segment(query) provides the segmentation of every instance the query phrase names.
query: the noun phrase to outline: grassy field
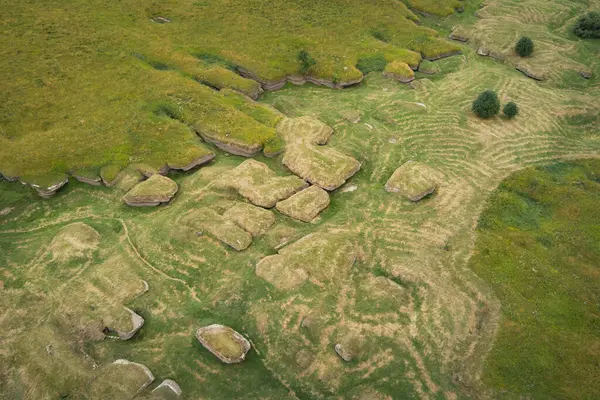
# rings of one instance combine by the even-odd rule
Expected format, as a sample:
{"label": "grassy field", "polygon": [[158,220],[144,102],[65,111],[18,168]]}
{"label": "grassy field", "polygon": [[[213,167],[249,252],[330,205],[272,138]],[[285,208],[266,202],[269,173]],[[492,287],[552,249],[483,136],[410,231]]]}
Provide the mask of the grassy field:
{"label": "grassy field", "polygon": [[[184,30],[176,21],[192,22],[191,7],[176,10],[171,3],[160,3],[132,15],[123,4],[107,6],[112,12],[89,23],[111,26],[122,40],[100,58],[86,58],[96,67],[69,73],[81,86],[102,75],[104,97],[93,96],[98,87],[71,97],[69,108],[52,104],[53,88],[46,86],[48,109],[37,98],[17,96],[18,82],[7,88],[9,98],[31,101],[30,106],[4,102],[2,125],[9,142],[38,140],[34,158],[0,142],[0,160],[11,167],[30,166],[45,172],[48,165],[61,164],[52,172],[111,164],[146,163],[157,169],[186,146],[162,131],[140,130],[148,116],[216,155],[211,164],[189,173],[170,172],[180,189],[171,204],[150,209],[128,208],[122,201],[123,187],[93,187],[72,180],[57,196],[42,201],[30,188],[0,179],[0,398],[89,398],[89,382],[104,382],[107,365],[122,357],[146,365],[157,378],[151,389],[167,377],[180,383],[185,398],[279,399],[294,398],[454,399],[528,395],[546,398],[577,390],[581,385],[573,380],[558,387],[546,378],[535,383],[547,391],[534,391],[495,357],[501,349],[508,306],[501,291],[467,264],[476,244],[476,226],[489,196],[507,176],[523,168],[550,164],[562,159],[597,157],[600,151],[597,102],[600,97],[598,70],[590,45],[564,35],[594,72],[592,79],[532,81],[508,64],[477,55],[469,42],[461,48],[464,54],[436,61],[427,67],[439,71],[435,76],[415,71],[416,81],[407,86],[373,71],[362,84],[340,91],[318,86],[288,87],[262,95],[259,103],[251,103],[230,90],[213,91],[189,78],[181,67],[166,69],[170,63],[144,47],[144,57],[130,57],[128,40],[149,43],[136,28],[139,21],[162,15],[173,22],[153,25],[156,48],[181,50],[181,54],[206,50],[201,61],[226,66],[229,55],[190,46],[187,38],[175,39],[168,30]],[[187,127],[198,122],[206,110],[224,112],[215,120],[255,127],[262,141],[282,117],[314,116],[335,130],[325,147],[360,161],[361,169],[342,187],[330,193],[330,205],[311,223],[298,222],[274,210],[272,223],[252,222],[263,235],[251,235],[228,222],[247,207],[235,170],[246,158],[227,154],[198,138]],[[215,323],[229,326],[251,339],[253,346],[243,364],[223,365],[194,339],[195,329]],[[387,193],[384,186],[395,170],[411,159],[436,169],[441,183],[434,194],[415,204],[397,193]],[[484,89],[496,89],[502,102],[515,100],[521,109],[518,118],[480,120],[470,113],[472,100]],[[84,137],[57,130],[56,140],[26,132],[40,132],[34,110],[52,117],[55,124],[93,122],[98,131]],[[101,340],[103,325],[125,326],[124,306],[146,319],[143,328],[129,341]],[[473,25],[476,3],[467,3],[463,15],[423,21],[446,34],[452,25]],[[591,181],[580,167],[560,167],[535,172],[583,182]],[[275,173],[259,180],[261,185],[291,174],[277,157],[255,156]],[[551,224],[536,246],[552,243],[551,234],[569,228]],[[83,141],[81,152],[63,152],[64,140]],[[66,111],[81,113],[88,106],[90,118],[63,119]],[[220,240],[229,239],[250,245],[240,253]],[[353,354],[346,363],[334,351],[337,343]],[[126,126],[126,142],[117,130],[107,131],[105,123]],[[342,50],[358,55],[363,42],[353,42]],[[191,222],[196,214],[212,216],[195,222],[212,223],[199,228]],[[525,181],[525,174],[503,185],[501,191]],[[309,14],[327,21],[338,21],[339,15]],[[92,17],[83,12],[70,21],[72,25]],[[125,375],[122,381],[105,383],[108,391],[130,379]],[[34,3],[20,3],[10,10],[26,11]],[[345,12],[363,16],[362,9],[344,8]],[[244,15],[228,2],[231,15]],[[100,114],[114,102],[113,114]],[[96,147],[93,140],[109,143],[109,147]],[[224,47],[225,38],[216,37],[214,43]],[[284,20],[272,18],[271,30]],[[18,129],[21,123],[31,124],[34,129]],[[121,142],[124,151],[116,151],[112,144]],[[86,240],[72,240],[80,230]],[[22,35],[20,45],[25,48],[28,35]],[[113,79],[114,70],[123,74],[120,80]],[[281,42],[271,41],[274,54]],[[119,114],[122,104],[132,112]],[[319,61],[319,51],[307,49]],[[399,2],[393,8],[407,13]],[[195,2],[204,10],[209,2]],[[150,289],[143,294],[143,280]]]}
{"label": "grassy field", "polygon": [[498,337],[486,361],[483,378],[486,383],[501,391],[513,394],[526,394],[538,398],[593,399],[600,397],[598,360],[600,356],[600,229],[600,218],[597,207],[600,196],[600,162],[596,161],[568,164],[559,164],[522,171],[505,181],[493,195],[480,218],[477,243],[469,266],[483,279],[488,282],[502,303],[502,315]]}
{"label": "grassy field", "polygon": [[[241,68],[267,81],[299,74],[298,52],[305,49],[316,61],[306,75],[333,83],[359,80],[363,74],[354,67],[360,58],[379,55],[389,60],[403,60],[416,68],[422,56],[431,57],[456,50],[457,45],[437,37],[437,31],[417,25],[418,17],[396,0],[384,0],[378,5],[356,1],[319,2],[278,0],[273,2],[255,1],[242,2],[181,0],[149,3],[133,0],[117,3],[105,1],[93,3],[79,1],[43,1],[1,2],[6,13],[0,24],[0,80],[3,88],[0,100],[0,172],[6,176],[46,187],[63,180],[66,174],[84,173],[96,177],[100,168],[107,165],[125,166],[132,163],[145,163],[158,170],[166,164],[182,164],[191,149],[202,153],[203,146],[196,132],[205,138],[235,145],[252,155],[264,148],[266,153],[276,153],[282,146],[273,128],[279,117],[237,96],[236,92],[255,97],[262,91],[258,82],[241,77],[237,72]],[[439,3],[442,12],[451,11],[456,0]],[[433,5],[424,1],[425,9]]]}

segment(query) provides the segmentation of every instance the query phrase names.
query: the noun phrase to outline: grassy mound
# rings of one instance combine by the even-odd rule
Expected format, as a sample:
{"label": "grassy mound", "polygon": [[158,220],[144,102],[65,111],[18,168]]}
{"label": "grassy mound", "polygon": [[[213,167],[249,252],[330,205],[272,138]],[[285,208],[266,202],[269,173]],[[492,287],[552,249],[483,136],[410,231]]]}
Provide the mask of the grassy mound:
{"label": "grassy mound", "polygon": [[253,160],[246,160],[220,180],[218,186],[234,188],[241,195],[257,206],[268,208],[274,207],[278,201],[284,200],[300,190],[308,186],[305,181],[295,176],[278,177],[266,164]]}
{"label": "grassy mound", "polygon": [[386,191],[391,192],[398,192],[410,200],[414,202],[418,201],[434,192],[440,183],[440,173],[427,165],[419,162],[409,161],[396,169],[385,185]]}
{"label": "grassy mound", "polygon": [[100,242],[101,236],[95,229],[84,223],[80,222],[76,222],[63,227],[54,237],[50,246],[50,251],[55,259],[63,261],[76,258],[89,257],[93,251],[97,249]]}
{"label": "grassy mound", "polygon": [[292,289],[296,288],[309,278],[321,284],[334,284],[337,276],[347,274],[356,258],[356,250],[353,238],[345,234],[323,233],[317,233],[305,237],[281,249],[277,255],[264,257],[256,266],[256,274],[281,290]]}
{"label": "grassy mound", "polygon": [[282,161],[284,165],[290,169],[295,174],[301,177],[311,183],[329,191],[334,190],[342,185],[360,169],[360,163],[355,159],[329,147],[323,147],[302,143],[297,143],[287,148]]}
{"label": "grassy mound", "polygon": [[317,186],[311,186],[285,200],[278,202],[276,206],[277,210],[290,217],[305,222],[310,222],[322,211],[329,206],[330,201],[328,193],[324,190]]}
{"label": "grassy mound", "polygon": [[278,132],[285,141],[290,145],[297,142],[304,142],[312,144],[325,145],[333,133],[333,129],[317,119],[311,116],[302,116],[304,117],[292,118],[286,118],[281,121],[277,127]]}
{"label": "grassy mound", "polygon": [[155,206],[160,204],[169,202],[178,191],[178,186],[174,181],[167,177],[158,174],[154,174],[148,179],[134,186],[123,198],[126,204],[133,206]]}
{"label": "grassy mound", "polygon": [[208,209],[198,209],[183,217],[182,223],[193,228],[202,234],[206,232],[217,239],[238,251],[242,251],[249,247],[252,242],[252,235],[230,220],[218,214],[214,210]]}
{"label": "grassy mound", "polygon": [[500,391],[537,398],[591,399],[600,397],[598,360],[600,356],[600,326],[598,320],[598,305],[600,301],[600,218],[597,207],[600,196],[600,161],[586,161],[578,163],[528,169],[513,175],[505,181],[489,200],[486,209],[480,218],[475,253],[470,263],[471,268],[491,285],[502,304],[502,316],[499,333],[486,363],[483,376],[484,382]]}
{"label": "grassy mound", "polygon": [[154,376],[150,370],[144,365],[122,359],[119,359],[113,363],[103,367],[99,373],[97,378],[92,381],[88,389],[87,397],[93,399],[124,398],[133,398],[154,381]]}
{"label": "grassy mound", "polygon": [[250,233],[255,237],[265,234],[275,222],[275,215],[271,211],[245,203],[238,203],[224,212],[223,217],[234,222],[246,231]]}
{"label": "grassy mound", "polygon": [[384,75],[391,78],[395,79],[403,83],[408,83],[414,80],[415,77],[414,72],[405,62],[399,61],[395,61],[388,64],[384,70]]}

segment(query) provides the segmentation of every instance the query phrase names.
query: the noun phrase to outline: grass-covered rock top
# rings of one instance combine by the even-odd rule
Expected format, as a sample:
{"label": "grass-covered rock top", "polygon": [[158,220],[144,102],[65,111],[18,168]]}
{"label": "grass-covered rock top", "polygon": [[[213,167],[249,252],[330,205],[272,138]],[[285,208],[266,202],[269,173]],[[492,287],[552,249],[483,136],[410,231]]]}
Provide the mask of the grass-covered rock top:
{"label": "grass-covered rock top", "polygon": [[196,336],[201,344],[223,362],[227,364],[238,363],[244,360],[247,353],[251,347],[250,342],[240,334],[231,328],[217,324],[214,324],[197,329]]}
{"label": "grass-covered rock top", "polygon": [[156,173],[148,179],[134,186],[122,199],[130,206],[155,206],[164,203],[168,203],[178,191],[178,184],[169,178]]}
{"label": "grass-covered rock top", "polygon": [[396,169],[385,185],[385,190],[394,193],[399,193],[408,199],[414,202],[418,201],[435,192],[439,185],[441,184],[442,174],[433,168],[423,163],[411,160]]}

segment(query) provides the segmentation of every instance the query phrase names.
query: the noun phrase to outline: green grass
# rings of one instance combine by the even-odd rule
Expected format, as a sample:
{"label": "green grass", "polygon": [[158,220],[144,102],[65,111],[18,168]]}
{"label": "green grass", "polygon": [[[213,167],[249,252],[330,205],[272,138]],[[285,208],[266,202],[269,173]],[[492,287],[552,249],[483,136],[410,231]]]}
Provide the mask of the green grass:
{"label": "green grass", "polygon": [[[236,4],[226,1],[171,0],[152,4],[130,0],[118,4],[105,0],[91,4],[83,0],[42,2],[27,0],[16,4],[3,4],[7,12],[1,26],[0,46],[2,94],[0,98],[0,170],[5,176],[18,177],[27,182],[51,185],[61,179],[64,173],[113,165],[125,166],[131,162],[143,162],[157,168],[171,162],[178,164],[178,155],[191,146],[202,146],[195,130],[213,139],[240,145],[264,147],[267,154],[276,154],[284,145],[271,128],[272,116],[265,127],[264,112],[254,112],[251,106],[210,88],[228,89],[254,97],[260,93],[260,84],[237,74],[235,70],[240,66],[265,79],[278,79],[300,72],[296,57],[300,49],[307,49],[318,63],[308,71],[309,75],[331,81],[349,81],[362,77],[355,65],[361,57],[375,54],[417,65],[421,57],[419,53],[445,52],[455,45],[438,38],[435,31],[416,25],[417,17],[397,0],[385,0],[378,5],[356,1],[330,3],[282,0],[267,2],[256,0]],[[387,31],[390,39],[384,43],[370,35],[375,28]],[[169,18],[169,23],[152,22],[157,16]]]}
{"label": "green grass", "polygon": [[486,362],[483,380],[497,390],[537,398],[594,399],[600,397],[600,388],[597,384],[600,378],[600,325],[598,314],[600,307],[600,218],[597,208],[600,197],[600,161],[588,161],[526,170],[509,177],[493,195],[480,219],[475,254],[471,261],[471,268],[490,285],[502,303],[502,316],[498,337]]}
{"label": "green grass", "polygon": [[[326,8],[322,2],[238,3],[206,13],[215,2],[145,3],[101,3],[107,10],[99,13],[97,4],[74,2],[65,11],[54,3],[20,3],[7,7],[8,33],[28,10],[48,10],[14,31],[31,33],[2,40],[6,75],[19,73],[24,79],[6,84],[2,106],[2,137],[0,163],[32,172],[79,170],[94,171],[101,166],[108,177],[115,177],[123,167],[128,177],[113,189],[71,182],[55,198],[42,200],[24,186],[0,180],[0,337],[0,399],[53,398],[66,392],[76,399],[100,369],[118,357],[146,364],[160,381],[168,377],[180,383],[186,398],[287,399],[292,390],[298,398],[380,396],[412,398],[473,398],[482,393],[505,394],[491,380],[477,380],[502,309],[490,287],[465,268],[474,238],[474,225],[487,197],[509,173],[527,166],[547,164],[561,158],[596,155],[600,150],[596,126],[598,90],[593,80],[585,87],[532,82],[509,66],[478,56],[466,45],[463,55],[433,62],[441,71],[432,77],[419,77],[410,87],[371,73],[363,84],[341,91],[307,85],[264,94],[260,104],[252,103],[233,88],[216,91],[193,80],[202,70],[254,63],[272,79],[297,70],[296,51],[305,47],[324,70],[329,56],[351,72],[358,59],[382,53],[387,61],[420,54],[396,45],[405,33],[394,29],[405,9],[399,1],[368,14],[376,6]],[[326,147],[357,159],[363,166],[341,189],[330,192],[330,204],[313,223],[299,223],[275,211],[275,224],[244,251],[234,251],[207,232],[201,236],[182,224],[188,212],[212,209],[220,215],[244,200],[234,189],[213,184],[246,159],[216,150],[215,162],[192,173],[170,173],[181,189],[168,206],[136,210],[121,203],[122,190],[146,172],[162,167],[174,155],[187,159],[189,146],[203,146],[192,129],[202,127],[214,134],[269,142],[281,115],[272,106],[291,117],[312,116],[335,128]],[[124,304],[147,320],[132,341],[95,341],[72,329],[87,306],[77,289],[101,280],[105,282],[149,282],[150,291]],[[339,238],[328,245],[292,249],[293,265],[309,270],[311,276],[294,290],[279,290],[255,273],[257,262],[309,234]],[[395,169],[410,159],[426,163],[443,174],[438,192],[416,204],[383,189]],[[215,323],[230,326],[254,342],[243,364],[223,365],[193,338],[197,328]],[[62,226],[83,221],[102,235],[99,246],[89,257],[66,262],[52,261],[47,249]],[[488,87],[519,104],[521,113],[513,122],[498,118],[482,122],[469,112],[473,98]],[[505,218],[519,230],[533,229],[548,214],[542,209],[528,211],[532,198],[507,199]],[[361,339],[358,359],[345,364],[332,347],[350,335]],[[258,156],[279,177],[291,175],[281,164],[283,157]],[[327,261],[336,248],[345,256],[356,255],[356,262],[337,266]],[[533,247],[568,242],[570,232],[557,241],[547,234],[531,240]],[[590,59],[594,46],[566,38],[575,51]],[[475,3],[466,3],[470,14],[451,16],[452,24],[472,23]],[[312,355],[314,363],[305,368],[295,361],[297,353]],[[64,311],[74,297],[82,307],[69,319]],[[282,20],[295,30],[300,26],[306,37],[287,36]],[[349,122],[342,114],[349,110],[362,116],[359,123]],[[166,65],[168,70],[156,69],[135,53]],[[37,48],[36,62],[16,50]],[[148,19],[162,14],[173,22],[157,25]],[[109,274],[103,266],[115,256],[120,261]],[[222,32],[223,21],[232,21],[238,32]],[[268,13],[283,4],[296,14]],[[560,397],[563,392],[551,386],[543,397]],[[590,179],[576,173],[569,181],[589,183]],[[84,38],[76,33],[91,28],[94,34]],[[278,32],[277,40],[265,40],[267,32]],[[565,391],[582,386],[574,380]],[[18,141],[38,146],[15,146]],[[54,357],[45,349],[51,343]]]}

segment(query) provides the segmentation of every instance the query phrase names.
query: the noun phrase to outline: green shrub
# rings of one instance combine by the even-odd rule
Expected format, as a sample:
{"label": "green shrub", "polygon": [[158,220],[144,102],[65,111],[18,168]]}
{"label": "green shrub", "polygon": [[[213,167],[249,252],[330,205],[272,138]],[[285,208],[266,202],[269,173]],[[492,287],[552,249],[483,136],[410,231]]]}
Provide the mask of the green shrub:
{"label": "green shrub", "polygon": [[574,33],[578,36],[582,38],[600,38],[600,12],[591,12],[581,17],[576,24],[574,29]]}
{"label": "green shrub", "polygon": [[500,102],[497,95],[494,91],[490,90],[486,90],[480,94],[474,102],[472,108],[473,112],[478,116],[482,118],[490,118],[494,116],[499,113],[500,107]]}
{"label": "green shrub", "polygon": [[358,69],[365,75],[371,72],[380,71],[378,72],[384,71],[387,64],[387,61],[383,55],[377,55],[373,56],[365,57],[359,59],[357,63],[356,68]]}
{"label": "green shrub", "polygon": [[504,106],[503,110],[503,114],[509,119],[511,119],[517,116],[518,112],[518,108],[517,104],[513,102],[509,102]]}
{"label": "green shrub", "polygon": [[300,64],[300,72],[304,74],[308,71],[308,69],[316,64],[316,60],[305,50],[303,50],[298,53],[297,58],[297,59]]}
{"label": "green shrub", "polygon": [[526,37],[521,37],[517,43],[515,47],[515,51],[522,57],[527,57],[531,55],[533,53],[534,47],[533,41],[530,38]]}

